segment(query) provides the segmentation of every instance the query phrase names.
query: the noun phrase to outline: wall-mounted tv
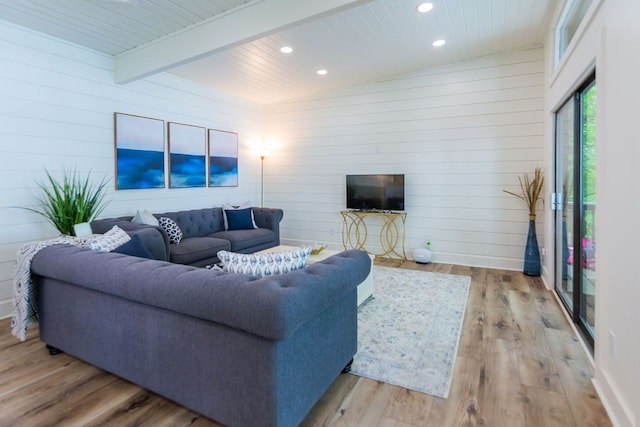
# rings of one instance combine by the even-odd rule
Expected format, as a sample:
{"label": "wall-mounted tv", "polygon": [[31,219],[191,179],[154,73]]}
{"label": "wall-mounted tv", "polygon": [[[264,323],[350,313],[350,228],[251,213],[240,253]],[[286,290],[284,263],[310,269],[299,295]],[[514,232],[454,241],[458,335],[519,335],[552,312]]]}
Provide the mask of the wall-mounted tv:
{"label": "wall-mounted tv", "polygon": [[347,196],[346,204],[347,209],[366,210],[399,211],[404,211],[404,174],[379,174],[375,175],[346,175],[346,192]]}

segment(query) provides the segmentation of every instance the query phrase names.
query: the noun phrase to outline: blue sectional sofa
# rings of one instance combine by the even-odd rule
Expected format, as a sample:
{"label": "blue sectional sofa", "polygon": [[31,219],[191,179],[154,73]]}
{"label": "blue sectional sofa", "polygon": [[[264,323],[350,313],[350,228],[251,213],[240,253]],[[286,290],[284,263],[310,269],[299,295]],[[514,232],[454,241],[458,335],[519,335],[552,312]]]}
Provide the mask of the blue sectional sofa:
{"label": "blue sectional sofa", "polygon": [[281,209],[262,208],[252,207],[256,228],[229,230],[225,229],[224,215],[222,207],[213,208],[199,209],[153,214],[157,218],[166,217],[172,219],[178,225],[184,236],[179,244],[170,244],[168,235],[162,227],[136,223],[132,222],[133,216],[100,219],[92,222],[91,226],[93,233],[104,233],[116,224],[130,234],[140,234],[149,250],[155,259],[169,261],[173,263],[197,266],[201,267],[218,262],[217,252],[222,250],[245,253],[251,253],[280,245],[279,225],[284,213]]}
{"label": "blue sectional sofa", "polygon": [[211,270],[65,245],[55,245],[43,249],[33,257],[32,272],[39,291],[40,337],[47,344],[150,390],[228,426],[297,426],[357,352],[356,288],[368,275],[372,263],[365,252],[356,250],[346,251],[298,270],[279,275],[260,278]]}

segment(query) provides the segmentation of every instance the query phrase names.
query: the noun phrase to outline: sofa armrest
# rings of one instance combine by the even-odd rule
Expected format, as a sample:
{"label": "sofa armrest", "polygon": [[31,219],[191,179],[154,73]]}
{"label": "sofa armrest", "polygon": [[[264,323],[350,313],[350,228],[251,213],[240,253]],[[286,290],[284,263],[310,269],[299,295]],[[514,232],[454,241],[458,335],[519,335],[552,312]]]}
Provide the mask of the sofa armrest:
{"label": "sofa armrest", "polygon": [[[142,224],[131,222],[131,216],[123,216],[125,217],[110,218],[95,220],[90,223],[92,232],[96,233],[103,234],[116,225],[131,235],[139,233],[141,238],[155,259],[160,260],[170,260],[169,241],[168,236],[164,230],[160,227],[146,224]],[[147,246],[152,244],[152,247]]]}
{"label": "sofa armrest", "polygon": [[283,211],[284,210],[280,209],[254,207],[252,208],[256,225],[260,228],[264,228],[272,230],[274,233],[276,245],[280,245],[279,225],[283,217]]}
{"label": "sofa armrest", "polygon": [[355,250],[346,251],[304,268],[280,275],[259,278],[238,274],[221,273],[193,267],[105,252],[95,251],[67,245],[55,245],[43,249],[33,258],[32,273],[40,276],[40,280],[54,279],[54,283],[64,282],[139,303],[214,322],[270,339],[281,340],[293,335],[300,327],[339,301],[351,292],[353,296],[353,309],[356,310],[356,288],[367,276],[371,267],[370,257],[363,251]]}
{"label": "sofa armrest", "polygon": [[121,216],[123,217],[106,218],[93,220],[90,224],[92,232],[99,234],[103,234],[113,227],[115,224],[122,228],[122,224],[131,223],[133,216]]}

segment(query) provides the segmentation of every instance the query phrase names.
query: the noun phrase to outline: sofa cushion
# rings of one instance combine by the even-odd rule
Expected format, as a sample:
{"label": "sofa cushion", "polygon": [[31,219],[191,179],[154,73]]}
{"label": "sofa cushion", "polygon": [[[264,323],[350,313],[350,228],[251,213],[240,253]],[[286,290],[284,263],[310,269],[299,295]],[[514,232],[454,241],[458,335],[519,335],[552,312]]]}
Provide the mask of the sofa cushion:
{"label": "sofa cushion", "polygon": [[176,222],[182,231],[184,238],[199,237],[203,237],[219,231],[224,231],[223,213],[221,208],[207,208],[203,209],[198,209],[165,213],[154,215],[157,217],[166,217],[170,218]]}
{"label": "sofa cushion", "polygon": [[129,241],[119,246],[110,252],[118,253],[143,258],[154,259],[154,257],[144,244],[139,234],[134,234]]}
{"label": "sofa cushion", "polygon": [[285,273],[302,268],[306,265],[307,258],[312,248],[300,248],[277,252],[272,252],[260,254],[247,254],[224,251],[219,251],[217,255],[219,259],[223,264],[223,270],[230,273],[237,273],[258,276],[268,276]]}
{"label": "sofa cushion", "polygon": [[183,238],[183,234],[180,228],[176,222],[170,218],[166,217],[159,217],[159,224],[164,230],[167,234],[170,244],[179,244]]}
{"label": "sofa cushion", "polygon": [[243,251],[244,249],[256,247],[265,244],[273,242],[275,240],[274,233],[272,230],[260,228],[254,228],[256,229],[242,230],[223,231],[211,234],[210,237],[213,237],[230,241],[230,251]]}
{"label": "sofa cushion", "polygon": [[126,232],[117,226],[113,226],[109,231],[101,235],[97,235],[85,241],[85,246],[90,249],[108,252],[129,241],[131,238]]}
{"label": "sofa cushion", "polygon": [[219,250],[230,250],[230,243],[226,240],[210,237],[192,237],[183,239],[179,245],[170,245],[170,258],[171,262],[181,264],[191,264],[201,260],[215,258]]}

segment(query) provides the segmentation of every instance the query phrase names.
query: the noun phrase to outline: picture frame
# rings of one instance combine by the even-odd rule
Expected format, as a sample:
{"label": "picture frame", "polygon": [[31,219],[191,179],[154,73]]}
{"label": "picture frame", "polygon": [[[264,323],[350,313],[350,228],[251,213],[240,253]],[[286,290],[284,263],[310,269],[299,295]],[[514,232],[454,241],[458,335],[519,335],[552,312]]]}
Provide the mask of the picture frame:
{"label": "picture frame", "polygon": [[165,188],[165,161],[164,138],[164,120],[115,112],[114,117],[115,164],[115,190]]}
{"label": "picture frame", "polygon": [[205,127],[191,125],[172,122],[168,122],[168,134],[169,188],[206,187],[207,181],[207,133]]}
{"label": "picture frame", "polygon": [[208,187],[238,187],[238,133],[213,129],[208,129],[208,162],[209,166],[208,183]]}

